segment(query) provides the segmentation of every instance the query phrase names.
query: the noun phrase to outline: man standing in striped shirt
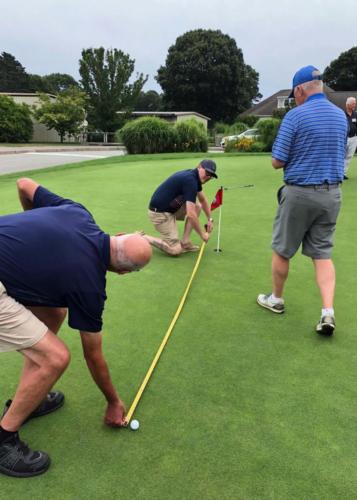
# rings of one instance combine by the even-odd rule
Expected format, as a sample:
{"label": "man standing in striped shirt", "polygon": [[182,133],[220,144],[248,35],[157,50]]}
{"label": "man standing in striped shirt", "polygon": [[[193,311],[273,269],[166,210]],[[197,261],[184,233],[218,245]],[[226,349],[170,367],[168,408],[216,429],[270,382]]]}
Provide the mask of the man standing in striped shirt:
{"label": "man standing in striped shirt", "polygon": [[335,227],[341,203],[341,192],[340,185],[343,180],[345,150],[347,134],[347,123],[344,112],[328,101],[323,91],[323,84],[319,70],[313,66],[306,66],[297,71],[293,79],[293,89],[290,96],[295,98],[297,107],[288,112],[282,122],[272,150],[272,164],[275,169],[284,168],[284,185],[278,192],[279,205],[274,223],[272,245],[273,252],[272,261],[272,293],[268,295],[260,294],[257,299],[259,305],[276,313],[283,313],[285,309],[283,294],[284,285],[288,276],[290,259],[294,256],[301,244],[303,254],[311,258],[314,264],[316,280],[322,299],[322,307],[321,316],[316,328],[317,333],[328,336],[333,334],[335,327],[335,318],[333,305],[335,285],[335,271],[331,256]]}

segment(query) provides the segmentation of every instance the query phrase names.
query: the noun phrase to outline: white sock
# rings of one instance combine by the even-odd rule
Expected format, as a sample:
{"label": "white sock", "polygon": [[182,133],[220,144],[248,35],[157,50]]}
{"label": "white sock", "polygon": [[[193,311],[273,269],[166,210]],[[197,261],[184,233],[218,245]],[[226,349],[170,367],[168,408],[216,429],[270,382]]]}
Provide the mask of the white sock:
{"label": "white sock", "polygon": [[284,302],[283,298],[280,298],[276,297],[272,292],[271,295],[271,299],[272,303],[276,304],[278,303],[282,303]]}
{"label": "white sock", "polygon": [[328,316],[333,316],[334,318],[334,308],[322,308],[321,313],[321,317]]}

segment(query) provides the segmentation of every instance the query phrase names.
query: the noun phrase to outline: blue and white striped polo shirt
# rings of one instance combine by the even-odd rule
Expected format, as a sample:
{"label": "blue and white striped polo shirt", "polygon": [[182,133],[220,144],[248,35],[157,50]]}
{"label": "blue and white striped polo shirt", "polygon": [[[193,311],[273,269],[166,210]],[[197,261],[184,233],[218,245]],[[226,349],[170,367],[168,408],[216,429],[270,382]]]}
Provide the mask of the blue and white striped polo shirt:
{"label": "blue and white striped polo shirt", "polygon": [[300,185],[310,185],[328,183],[337,183],[343,180],[345,149],[347,137],[347,122],[344,112],[329,101],[322,92],[311,96],[301,105],[289,111],[284,118],[282,122],[272,150],[272,157],[285,163],[284,172],[284,181],[289,184]]}

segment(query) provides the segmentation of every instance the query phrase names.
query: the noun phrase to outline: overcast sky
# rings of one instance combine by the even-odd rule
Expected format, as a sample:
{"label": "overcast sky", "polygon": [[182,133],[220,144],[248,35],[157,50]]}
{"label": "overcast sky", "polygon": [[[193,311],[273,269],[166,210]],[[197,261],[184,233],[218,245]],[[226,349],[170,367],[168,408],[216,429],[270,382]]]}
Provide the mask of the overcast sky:
{"label": "overcast sky", "polygon": [[328,64],[343,52],[357,45],[357,0],[244,0],[38,0],[0,0],[0,52],[5,51],[15,56],[28,72],[43,75],[56,72],[67,73],[79,80],[78,65],[82,49],[92,47],[118,48],[127,53],[135,60],[135,71],[150,75],[144,90],[161,90],[154,78],[158,69],[165,61],[168,49],[181,34],[194,29],[218,29],[235,39],[238,47],[242,49],[245,62],[253,67],[260,75],[259,82],[260,91],[265,98],[281,89],[290,87],[293,73],[303,65],[313,64],[323,71]]}

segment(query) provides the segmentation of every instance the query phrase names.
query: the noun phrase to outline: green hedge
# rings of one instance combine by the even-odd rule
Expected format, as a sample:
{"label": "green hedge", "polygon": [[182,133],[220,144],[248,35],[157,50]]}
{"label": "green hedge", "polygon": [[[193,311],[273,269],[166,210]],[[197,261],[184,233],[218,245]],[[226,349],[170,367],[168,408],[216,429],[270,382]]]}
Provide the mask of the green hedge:
{"label": "green hedge", "polygon": [[15,143],[28,142],[31,140],[33,133],[33,124],[31,118],[31,112],[29,107],[25,104],[16,104],[10,97],[4,96],[0,96],[0,142]]}
{"label": "green hedge", "polygon": [[128,122],[120,131],[120,136],[129,154],[140,154],[172,152],[205,152],[208,148],[208,139],[206,131],[203,125],[193,119],[180,122],[173,126],[166,121],[156,117],[143,117]]}
{"label": "green hedge", "polygon": [[176,151],[181,152],[206,152],[208,148],[208,138],[207,133],[203,125],[194,119],[190,119],[176,123],[174,128],[176,135]]}
{"label": "green hedge", "polygon": [[172,126],[167,122],[156,117],[143,117],[128,122],[121,130],[121,136],[124,144],[129,154],[152,153],[158,153],[171,152],[175,150],[176,135]]}

